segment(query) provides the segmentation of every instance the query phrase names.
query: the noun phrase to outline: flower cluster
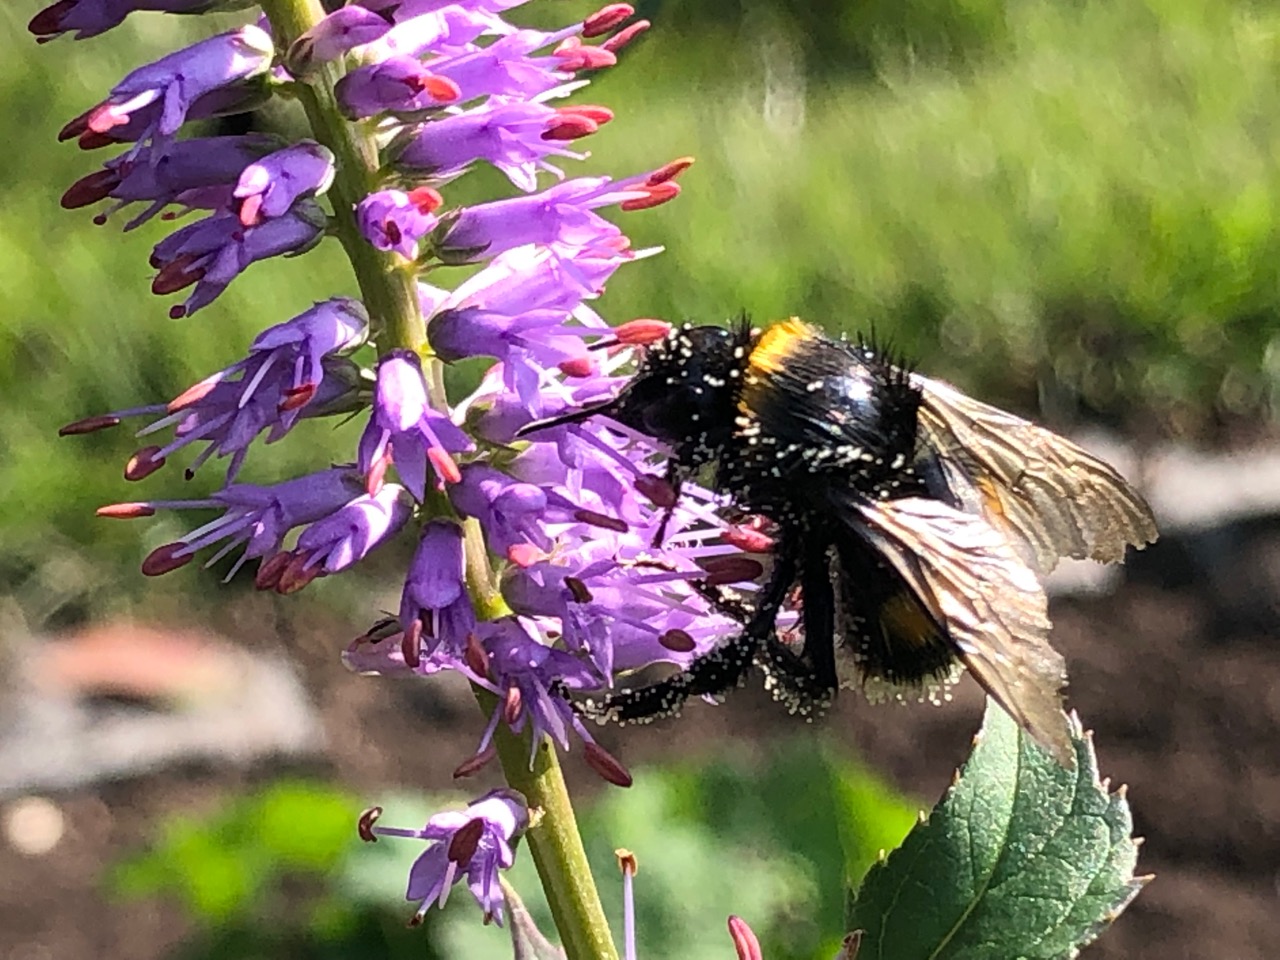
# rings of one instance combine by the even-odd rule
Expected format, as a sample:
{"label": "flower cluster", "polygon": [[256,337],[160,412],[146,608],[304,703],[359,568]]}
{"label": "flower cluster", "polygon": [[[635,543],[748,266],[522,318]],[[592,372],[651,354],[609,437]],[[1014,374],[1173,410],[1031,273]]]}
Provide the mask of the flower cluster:
{"label": "flower cluster", "polygon": [[[425,675],[454,670],[493,695],[495,706],[462,775],[484,765],[499,725],[568,747],[576,736],[592,766],[611,782],[629,783],[627,771],[594,742],[567,698],[613,686],[616,675],[662,661],[684,666],[734,626],[709,608],[694,581],[750,581],[759,567],[738,562],[711,494],[686,484],[679,502],[662,477],[662,454],[636,435],[596,423],[564,425],[518,440],[520,426],[617,392],[636,349],[664,335],[667,324],[643,318],[610,328],[591,307],[618,268],[658,251],[636,249],[603,211],[634,212],[674,199],[687,158],[630,177],[569,177],[555,164],[585,156],[576,145],[614,117],[606,107],[568,100],[649,25],[618,2],[556,32],[519,28],[504,17],[523,0],[364,0],[344,5],[298,37],[281,38],[266,19],[200,41],[130,73],[60,133],[86,150],[116,148],[100,168],[66,190],[67,209],[103,205],[97,223],[126,206],[136,209],[125,230],[162,213],[188,219],[150,253],[156,295],[187,294],[169,315],[187,317],[205,307],[254,261],[303,253],[333,234],[368,245],[379,276],[357,276],[365,300],[331,298],[263,331],[241,358],[162,403],[88,417],[62,431],[80,434],[145,418],[124,476],[142,482],[185,451],[186,477],[215,456],[227,462],[220,489],[198,500],[144,499],[102,507],[100,516],[136,519],[164,510],[214,511],[217,516],[145,558],[143,573],[164,575],[203,555],[207,567],[230,558],[228,578],[252,562],[256,587],[287,594],[352,566],[395,536],[414,536],[417,545],[403,584],[399,611],[350,644],[344,659],[357,672]],[[253,110],[272,95],[322,83],[360,151],[337,139],[288,143],[271,135],[184,138],[189,121]],[[416,835],[443,842],[420,860],[410,894],[429,905],[465,873],[488,915],[501,917],[501,900],[488,871],[510,863],[509,835],[434,822]],[[359,417],[365,428],[349,462],[264,486],[236,480],[257,442],[279,442],[302,418]],[[239,0],[59,0],[30,21],[39,40],[100,35],[138,9],[189,14],[251,6]],[[452,181],[485,163],[505,174],[513,195],[467,206],[449,204]],[[492,362],[478,389],[464,398],[446,395],[440,364],[477,356]],[[390,276],[417,290],[404,316],[379,315],[367,286]],[[476,264],[468,279],[450,291],[421,280],[428,266]],[[500,592],[500,601],[476,610],[477,572]],[[453,849],[486,852],[483,869]],[[372,181],[376,190],[351,197],[350,183]],[[361,163],[361,177],[342,178],[342,165]]]}

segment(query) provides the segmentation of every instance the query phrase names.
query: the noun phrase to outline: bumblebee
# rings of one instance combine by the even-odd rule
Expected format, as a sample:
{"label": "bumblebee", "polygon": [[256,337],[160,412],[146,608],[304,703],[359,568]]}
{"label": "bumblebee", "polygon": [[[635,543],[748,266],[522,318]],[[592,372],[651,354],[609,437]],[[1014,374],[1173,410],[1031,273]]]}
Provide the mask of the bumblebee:
{"label": "bumblebee", "polygon": [[[622,721],[644,721],[676,711],[689,696],[724,694],[758,668],[768,688],[794,712],[810,713],[831,703],[848,665],[868,691],[930,688],[964,668],[1034,738],[1065,764],[1073,755],[1061,695],[1066,682],[1064,659],[1050,646],[1046,596],[1039,579],[1065,557],[1121,562],[1127,547],[1151,544],[1157,535],[1151,509],[1114,469],[1059,435],[966,396],[944,383],[920,375],[869,341],[836,341],[794,317],[761,333],[748,325],[679,327],[647,351],[634,376],[614,399],[527,426],[525,432],[599,416],[610,418],[669,446],[668,479],[674,487],[704,470],[743,514],[768,518],[776,532],[771,569],[751,603],[707,591],[713,602],[742,621],[742,631],[667,680],[575,705],[583,714]],[[779,633],[777,618],[788,602],[799,607],[798,630]]]}

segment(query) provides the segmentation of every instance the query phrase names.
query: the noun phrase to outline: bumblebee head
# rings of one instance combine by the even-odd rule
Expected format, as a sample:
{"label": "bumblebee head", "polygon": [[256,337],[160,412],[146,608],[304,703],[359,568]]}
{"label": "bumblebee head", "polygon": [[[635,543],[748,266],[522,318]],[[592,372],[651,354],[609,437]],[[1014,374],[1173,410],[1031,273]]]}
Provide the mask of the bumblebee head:
{"label": "bumblebee head", "polygon": [[738,392],[753,336],[747,323],[731,327],[685,325],[675,329],[647,350],[636,374],[616,397],[606,402],[527,425],[519,433],[523,435],[563,423],[580,422],[596,415],[605,416],[672,447],[678,459],[691,467],[715,458],[715,453],[732,433]]}

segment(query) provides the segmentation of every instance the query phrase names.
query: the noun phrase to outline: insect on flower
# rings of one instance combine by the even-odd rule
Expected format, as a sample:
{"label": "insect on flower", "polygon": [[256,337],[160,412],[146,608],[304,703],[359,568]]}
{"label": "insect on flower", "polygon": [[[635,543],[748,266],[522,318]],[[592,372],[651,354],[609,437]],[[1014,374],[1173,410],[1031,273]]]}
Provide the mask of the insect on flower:
{"label": "insect on flower", "polygon": [[[600,720],[643,721],[672,713],[690,696],[717,696],[740,684],[753,667],[763,671],[766,687],[794,713],[810,714],[830,704],[844,676],[853,676],[870,695],[937,689],[963,667],[1024,729],[1064,764],[1072,762],[1068,728],[1062,708],[1065,662],[1048,642],[1047,598],[1038,578],[1065,557],[1121,562],[1127,546],[1145,546],[1157,537],[1153,515],[1141,496],[1112,468],[1064,438],[914,372],[869,341],[839,342],[795,318],[761,332],[743,321],[729,327],[685,325],[649,349],[633,379],[611,400],[526,426],[525,434],[602,415],[670,446],[667,478],[673,488],[705,468],[744,516],[764,517],[773,527],[773,566],[752,603],[722,594],[717,603],[743,623],[742,631],[667,680],[575,705]],[[799,629],[779,633],[776,619],[787,604],[799,604]]]}

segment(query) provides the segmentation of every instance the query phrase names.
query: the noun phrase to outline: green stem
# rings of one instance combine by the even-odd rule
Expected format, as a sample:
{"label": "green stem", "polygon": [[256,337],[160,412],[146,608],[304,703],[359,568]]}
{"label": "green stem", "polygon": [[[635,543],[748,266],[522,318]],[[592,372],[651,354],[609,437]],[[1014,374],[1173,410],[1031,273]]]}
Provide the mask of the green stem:
{"label": "green stem", "polygon": [[[325,65],[298,85],[298,94],[317,140],[334,153],[337,170],[329,193],[334,209],[336,233],[346,250],[370,315],[379,348],[404,347],[427,359],[425,374],[432,403],[441,410],[447,405],[440,361],[430,355],[412,267],[392,253],[376,250],[361,237],[355,218],[355,203],[379,186],[377,148],[358,126],[345,120],[338,109],[334,90],[341,75],[338,65]],[[587,860],[566,785],[554,750],[544,737],[530,768],[528,734],[520,738],[501,726],[496,735],[497,750],[509,785],[522,793],[541,817],[525,836],[569,960],[617,960],[617,955]],[[509,614],[491,566],[479,524],[472,518],[463,524],[468,588],[480,618],[491,619]],[[281,50],[325,16],[318,0],[261,0]],[[477,696],[488,715],[497,704],[491,694],[477,690]]]}
{"label": "green stem", "polygon": [[[541,811],[540,821],[525,835],[568,960],[617,960],[617,954],[587,859],[556,753],[545,738],[538,748],[531,768],[528,736],[517,736],[501,725],[495,737],[499,756],[508,784],[526,797],[531,810]],[[480,692],[482,705],[495,703],[491,695]]]}

